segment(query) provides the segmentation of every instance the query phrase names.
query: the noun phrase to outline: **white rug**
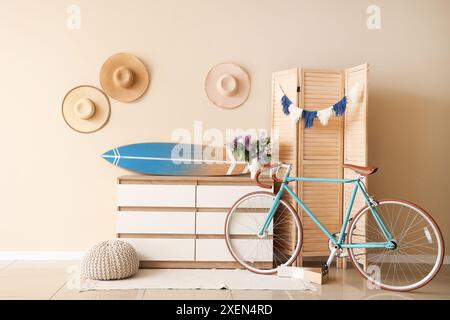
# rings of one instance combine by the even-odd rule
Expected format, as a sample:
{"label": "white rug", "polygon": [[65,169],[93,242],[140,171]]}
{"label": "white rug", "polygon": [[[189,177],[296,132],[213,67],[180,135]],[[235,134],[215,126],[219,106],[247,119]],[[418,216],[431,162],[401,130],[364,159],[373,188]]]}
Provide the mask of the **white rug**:
{"label": "white rug", "polygon": [[199,269],[140,269],[136,275],[129,279],[108,281],[100,281],[86,280],[82,286],[81,291],[97,290],[118,290],[141,289],[225,289],[256,290],[288,290],[297,291],[316,290],[316,287],[310,283],[302,280],[289,278],[280,278],[276,275],[259,275],[245,270]]}

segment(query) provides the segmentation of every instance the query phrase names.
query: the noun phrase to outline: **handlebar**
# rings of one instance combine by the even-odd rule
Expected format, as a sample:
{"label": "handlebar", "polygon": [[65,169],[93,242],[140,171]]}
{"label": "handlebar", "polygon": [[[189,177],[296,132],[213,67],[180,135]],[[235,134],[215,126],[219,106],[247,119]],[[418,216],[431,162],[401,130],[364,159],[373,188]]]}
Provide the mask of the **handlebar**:
{"label": "handlebar", "polygon": [[262,188],[271,189],[272,189],[272,186],[267,184],[262,183],[259,178],[260,178],[261,173],[267,171],[267,170],[271,170],[276,168],[276,171],[271,175],[272,180],[276,183],[280,183],[283,181],[277,178],[278,169],[282,168],[286,168],[289,172],[291,168],[291,165],[287,164],[277,163],[278,164],[270,165],[265,165],[262,169],[258,169],[258,170],[255,175],[255,181],[258,186]]}

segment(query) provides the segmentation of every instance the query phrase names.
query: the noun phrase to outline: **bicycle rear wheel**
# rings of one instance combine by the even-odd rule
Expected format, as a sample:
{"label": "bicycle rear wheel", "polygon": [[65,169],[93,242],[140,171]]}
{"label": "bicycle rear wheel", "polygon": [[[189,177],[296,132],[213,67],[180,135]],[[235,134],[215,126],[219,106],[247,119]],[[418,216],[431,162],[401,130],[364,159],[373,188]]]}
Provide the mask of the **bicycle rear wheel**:
{"label": "bicycle rear wheel", "polygon": [[284,265],[291,265],[297,257],[300,251],[302,240],[302,230],[300,221],[296,212],[289,203],[284,200],[280,200],[279,205],[272,222],[264,235],[260,236],[258,234],[264,224],[267,215],[276,197],[273,193],[265,192],[255,192],[244,196],[237,201],[230,210],[225,221],[225,239],[230,252],[234,259],[245,268],[253,272],[263,274],[271,274],[276,273],[278,267]]}
{"label": "bicycle rear wheel", "polygon": [[[348,249],[349,255],[355,267],[364,277],[377,286],[384,289],[396,291],[408,291],[417,289],[425,285],[434,278],[442,264],[444,256],[444,242],[439,228],[430,215],[415,204],[406,201],[393,199],[391,200],[382,200],[375,208],[381,219],[391,234],[395,245],[395,249],[375,248],[358,248]],[[369,208],[366,206],[356,214],[349,228],[347,240],[349,244],[369,242],[382,242],[386,241]]]}

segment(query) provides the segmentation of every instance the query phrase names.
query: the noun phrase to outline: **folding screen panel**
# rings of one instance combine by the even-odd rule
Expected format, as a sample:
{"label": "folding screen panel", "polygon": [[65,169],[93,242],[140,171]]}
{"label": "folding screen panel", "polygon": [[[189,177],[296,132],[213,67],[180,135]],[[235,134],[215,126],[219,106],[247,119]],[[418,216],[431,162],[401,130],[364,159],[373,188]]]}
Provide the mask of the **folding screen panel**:
{"label": "folding screen panel", "polygon": [[[361,87],[362,93],[359,101],[349,101],[345,115],[344,132],[344,163],[364,166],[368,166],[368,136],[367,132],[368,128],[368,102],[367,87],[368,65],[365,64],[345,70],[345,88],[347,93],[356,85]],[[359,194],[353,206],[352,215],[366,203]],[[352,185],[346,185],[344,188],[345,207],[347,207],[352,190]],[[353,178],[355,175],[352,170],[344,169],[344,178]]]}
{"label": "folding screen panel", "polygon": [[273,73],[272,80],[272,134],[278,135],[278,141],[274,142],[278,144],[279,160],[283,162],[293,164],[292,174],[297,174],[297,160],[298,140],[297,123],[294,122],[282,112],[281,98],[284,92],[295,105],[298,105],[298,95],[297,91],[298,83],[298,69],[295,68],[287,70]]}
{"label": "folding screen panel", "polygon": [[[272,159],[287,163],[292,164],[292,175],[297,175],[298,132],[297,128],[297,124],[284,114],[282,110],[281,97],[285,93],[294,104],[298,105],[298,95],[297,91],[298,83],[298,70],[296,68],[273,73],[272,80],[272,136],[278,140],[273,142],[273,146],[278,145],[278,150],[272,150],[274,154],[278,151],[279,159]],[[290,240],[293,246],[295,242],[294,234],[295,230],[293,222],[285,220],[282,225],[275,221],[276,229],[273,232],[278,235],[290,235],[290,239],[282,239],[285,240]],[[289,195],[284,196],[292,205],[296,209],[297,205]],[[296,191],[296,184],[289,185]],[[279,185],[275,184],[275,191],[278,191]],[[276,214],[275,220],[279,217]],[[277,246],[276,241],[273,246]]]}
{"label": "folding screen panel", "polygon": [[[312,177],[341,178],[354,176],[351,171],[342,169],[342,163],[348,163],[358,165],[367,165],[367,75],[368,65],[363,65],[345,70],[291,69],[274,73],[272,81],[272,130],[279,133],[279,160],[294,165],[293,175]],[[344,209],[348,202],[351,186],[344,186],[340,184],[329,183],[303,182],[294,187],[300,197],[331,233],[340,231]],[[328,124],[324,127],[317,118],[312,128],[305,128],[301,119],[297,125],[283,113],[281,103],[282,94],[279,85],[292,102],[301,108],[312,111],[326,108],[337,102],[352,89],[357,82],[362,88],[363,93],[360,101],[348,101],[345,117],[331,117]],[[327,244],[328,240],[307,215],[299,209],[299,214],[304,227],[302,256],[327,256],[329,252]],[[360,197],[355,200],[355,209],[363,205]]]}
{"label": "folding screen panel", "polygon": [[[298,172],[300,176],[310,177],[341,178],[343,174],[341,166],[343,159],[343,117],[333,117],[329,119],[328,125],[324,126],[316,119],[313,128],[304,128],[303,122],[299,123],[298,158]],[[300,107],[309,111],[324,109],[339,101],[344,95],[344,74],[339,70],[326,70],[300,69],[301,84],[300,92]],[[339,231],[342,214],[342,185],[334,183],[303,182],[298,185],[298,193],[300,197],[326,228],[332,233]],[[304,239],[302,251],[302,256],[325,256],[329,254],[328,239],[307,214],[302,211],[300,214],[304,229]]]}
{"label": "folding screen panel", "polygon": [[[345,86],[346,92],[350,92],[355,86],[359,86],[361,90],[361,95],[359,101],[349,101],[345,115],[344,132],[344,163],[364,166],[368,166],[368,72],[368,65],[365,64],[345,70]],[[358,194],[353,205],[351,216],[355,215],[359,209],[365,205],[362,195]],[[349,199],[352,191],[352,185],[345,185],[344,190],[344,211],[348,206]],[[358,241],[364,241],[368,231],[362,228],[359,230],[355,230],[355,234],[360,234]],[[364,253],[365,249],[359,249],[357,258],[364,266],[366,262]],[[344,178],[352,178],[356,176],[353,171],[344,168]],[[359,227],[365,226],[362,222]],[[367,187],[367,177],[365,182]]]}

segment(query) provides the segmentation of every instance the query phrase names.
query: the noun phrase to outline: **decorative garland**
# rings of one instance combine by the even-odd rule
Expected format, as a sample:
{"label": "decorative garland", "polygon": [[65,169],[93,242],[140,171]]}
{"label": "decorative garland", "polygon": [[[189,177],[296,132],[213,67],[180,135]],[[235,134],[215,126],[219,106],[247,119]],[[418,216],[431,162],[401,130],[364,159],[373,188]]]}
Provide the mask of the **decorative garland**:
{"label": "decorative garland", "polygon": [[[294,122],[298,122],[303,117],[305,128],[310,128],[313,126],[315,118],[319,118],[322,125],[327,126],[333,110],[336,116],[343,116],[346,110],[347,102],[347,97],[345,96],[338,102],[327,108],[321,110],[315,111],[310,111],[302,109],[294,105],[284,92],[280,85],[279,87],[283,95],[281,99],[281,104],[283,109],[283,113],[288,116],[291,115]],[[358,101],[362,92],[358,82],[350,91],[349,96],[351,101]]]}

